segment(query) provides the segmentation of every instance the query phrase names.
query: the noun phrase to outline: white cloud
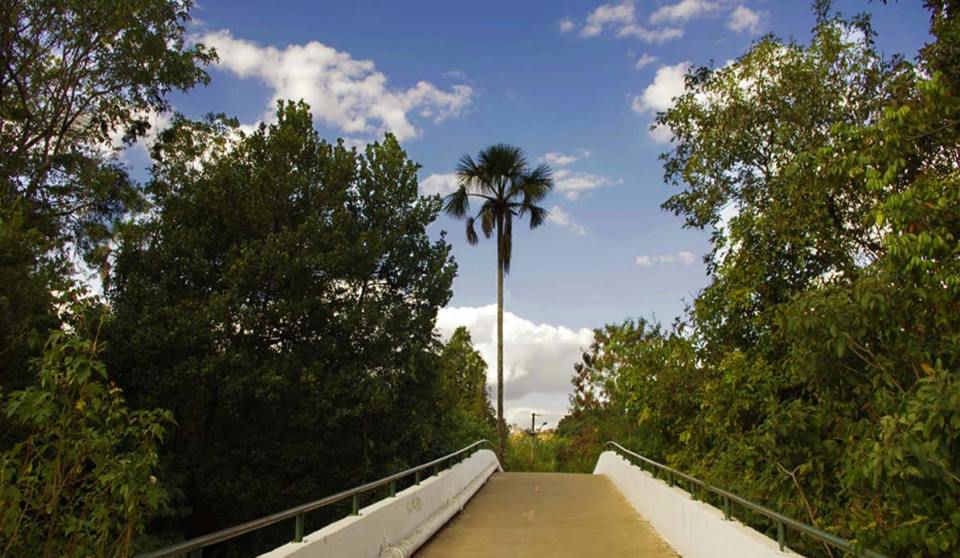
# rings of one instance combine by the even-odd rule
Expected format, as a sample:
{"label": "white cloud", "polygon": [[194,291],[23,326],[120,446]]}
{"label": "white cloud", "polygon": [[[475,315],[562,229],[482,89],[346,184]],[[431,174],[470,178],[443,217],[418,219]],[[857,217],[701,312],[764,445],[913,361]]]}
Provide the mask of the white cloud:
{"label": "white cloud", "polygon": [[668,144],[672,142],[674,137],[672,130],[668,126],[661,124],[657,124],[648,131],[648,135],[652,138],[655,143],[660,144]]}
{"label": "white cloud", "polygon": [[587,229],[582,225],[575,222],[570,214],[560,206],[555,205],[549,209],[547,221],[561,227],[567,228],[577,234],[583,236],[587,234]]}
{"label": "white cloud", "polygon": [[658,57],[645,53],[638,58],[635,64],[636,69],[642,69],[652,63],[656,61]]}
{"label": "white cloud", "polygon": [[420,187],[421,195],[432,195],[437,194],[441,196],[445,196],[455,191],[458,187],[456,174],[451,173],[447,174],[431,174],[419,183]]}
{"label": "white cloud", "polygon": [[560,193],[570,200],[577,200],[589,191],[619,182],[615,182],[604,176],[582,172],[572,171],[568,169],[561,169],[554,172],[554,179],[556,191]]}
{"label": "white cloud", "polygon": [[588,16],[586,24],[580,34],[585,37],[590,37],[600,35],[607,27],[623,27],[635,23],[634,7],[632,2],[628,0],[618,4],[606,4],[599,6]]}
{"label": "white cloud", "polygon": [[683,36],[683,29],[671,27],[648,29],[638,24],[636,17],[632,0],[626,0],[618,4],[605,4],[597,7],[587,18],[586,23],[581,31],[581,37],[593,37],[609,30],[618,38],[634,37],[652,43],[657,43]]}
{"label": "white cloud", "polygon": [[691,266],[698,260],[694,253],[687,251],[679,251],[673,254],[659,255],[654,256],[650,255],[641,255],[636,257],[635,262],[638,267],[651,267],[658,264],[670,265],[671,264],[679,264],[685,266]]}
{"label": "white cloud", "polygon": [[443,73],[443,76],[448,78],[462,80],[467,80],[468,78],[467,74],[464,71],[455,69],[456,70],[450,70]]}
{"label": "white cloud", "polygon": [[739,5],[731,12],[727,23],[727,27],[735,32],[740,33],[747,32],[751,34],[757,34],[761,32],[762,21],[766,14],[762,12],[757,12],[750,9],[745,6]]}
{"label": "white cloud", "polygon": [[667,22],[685,22],[690,19],[703,16],[717,11],[720,7],[719,3],[713,1],[703,0],[682,0],[674,4],[666,5],[659,8],[651,14],[649,21],[654,24],[659,24]]}
{"label": "white cloud", "polygon": [[676,27],[666,27],[655,29],[648,29],[636,24],[632,24],[619,29],[616,35],[618,38],[631,37],[635,37],[650,43],[659,43],[682,37],[684,33],[683,29]]}
{"label": "white cloud", "polygon": [[[685,61],[674,65],[662,66],[656,72],[653,82],[645,88],[641,94],[633,98],[632,105],[633,112],[641,113],[652,113],[666,111],[673,106],[675,98],[683,94],[685,90],[685,75],[692,65]],[[670,142],[673,136],[672,132],[667,126],[658,125],[648,132],[652,139],[657,143],[665,144]]]}
{"label": "white cloud", "polygon": [[571,31],[575,28],[575,24],[573,20],[568,17],[565,17],[558,22],[559,30],[564,33]]}
{"label": "white cloud", "polygon": [[543,155],[540,159],[550,165],[555,166],[566,166],[579,160],[590,156],[592,152],[585,150],[581,150],[581,152],[577,155],[566,154],[558,152],[549,152]]}
{"label": "white cloud", "polygon": [[276,101],[280,99],[305,100],[311,107],[314,115],[318,120],[347,134],[378,135],[389,130],[402,139],[416,137],[421,132],[411,120],[412,115],[431,119],[435,122],[460,115],[472,102],[476,92],[468,85],[455,85],[445,91],[424,80],[407,89],[389,88],[385,74],[377,70],[373,61],[354,59],[351,55],[315,41],[300,45],[289,45],[282,49],[260,46],[253,42],[235,38],[226,30],[204,34],[199,40],[217,50],[219,55],[218,66],[243,78],[250,77],[258,78],[272,89],[272,97],[267,104],[264,120],[272,120]]}
{"label": "white cloud", "polygon": [[674,65],[663,66],[658,69],[652,83],[646,87],[642,94],[633,98],[632,107],[635,112],[641,113],[665,111],[673,106],[674,98],[683,94],[685,87],[685,75],[692,65],[685,61]]}
{"label": "white cloud", "polygon": [[128,147],[124,145],[123,141],[124,129],[114,129],[109,133],[111,149],[115,151],[122,151],[125,149],[140,149],[148,154],[149,150],[156,141],[163,130],[170,126],[173,120],[173,112],[162,112],[149,111],[138,113],[134,115],[137,118],[145,118],[150,126],[146,134],[138,139],[134,144]]}
{"label": "white cloud", "polygon": [[[594,333],[586,327],[576,330],[544,323],[535,323],[521,318],[510,312],[504,312],[504,399],[515,400],[534,393],[569,393],[571,389],[570,379],[573,373],[573,364],[579,361],[583,350],[590,346]],[[440,310],[437,319],[437,330],[444,339],[449,338],[458,326],[465,326],[469,329],[474,345],[488,365],[487,384],[496,384],[496,304],[479,307],[448,307]]]}

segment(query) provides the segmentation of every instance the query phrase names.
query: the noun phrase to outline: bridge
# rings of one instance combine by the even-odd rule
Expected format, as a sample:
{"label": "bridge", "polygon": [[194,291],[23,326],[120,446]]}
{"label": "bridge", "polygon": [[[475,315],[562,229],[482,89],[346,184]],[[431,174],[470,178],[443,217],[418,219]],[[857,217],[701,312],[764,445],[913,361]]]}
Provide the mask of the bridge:
{"label": "bridge", "polygon": [[[504,472],[487,440],[480,440],[460,450],[399,473],[315,501],[146,554],[136,558],[201,558],[204,549],[286,521],[293,525],[292,541],[260,555],[264,558],[419,558],[635,556],[649,558],[798,557],[788,542],[799,536],[830,553],[830,548],[847,555],[881,558],[886,557],[835,535],[793,519],[634,452],[614,442],[608,442],[592,474]],[[351,504],[351,514],[310,533],[305,533],[306,514],[346,501]],[[771,537],[736,519],[747,514],[768,524]],[[361,497],[382,493],[383,498],[361,507]]]}

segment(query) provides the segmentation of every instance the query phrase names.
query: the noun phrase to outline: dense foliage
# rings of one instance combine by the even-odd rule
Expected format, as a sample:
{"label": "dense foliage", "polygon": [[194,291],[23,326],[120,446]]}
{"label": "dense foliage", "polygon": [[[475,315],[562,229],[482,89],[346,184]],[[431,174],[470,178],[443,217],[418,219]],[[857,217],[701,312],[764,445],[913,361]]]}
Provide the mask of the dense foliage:
{"label": "dense foliage", "polygon": [[158,447],[172,418],[167,411],[132,411],[127,407],[121,389],[106,381],[106,369],[98,357],[98,343],[55,332],[49,339],[41,357],[36,361],[37,385],[4,395],[0,401],[0,410],[23,438],[0,456],[0,556],[40,556],[54,558],[69,556],[129,557],[135,537],[142,533],[150,516],[166,503],[166,491],[157,482]]}
{"label": "dense foliage", "polygon": [[[875,50],[868,18],[849,21],[829,14],[827,3],[818,3],[818,22],[808,46],[766,37],[728,67],[699,69],[688,75],[686,92],[657,121],[675,132],[673,150],[664,156],[666,179],[682,190],[663,205],[685,218],[689,227],[713,228],[713,251],[706,257],[712,280],[674,329],[632,322],[600,329],[575,378],[574,414],[565,424],[572,439],[599,444],[597,425],[649,455],[792,516],[895,556],[949,556],[960,552],[960,186],[960,108],[956,54],[960,40],[960,4],[930,1],[933,40],[921,53],[917,63],[883,59]],[[793,544],[810,553],[829,552],[800,539]]]}
{"label": "dense foliage", "polygon": [[204,533],[376,478],[412,461],[435,455],[447,442],[439,435],[436,397],[442,389],[433,329],[437,310],[448,301],[455,269],[446,241],[430,241],[425,230],[441,210],[439,197],[418,197],[416,170],[392,135],[359,151],[320,140],[305,104],[280,104],[276,122],[244,136],[226,119],[175,123],[154,147],[155,163],[147,192],[155,209],[150,215],[125,225],[117,253],[110,296],[113,318],[108,329],[108,362],[136,406],[172,409],[179,423],[167,447],[166,464],[189,509],[186,535]]}
{"label": "dense foliage", "polygon": [[470,334],[466,327],[457,328],[443,347],[440,353],[439,391],[436,407],[445,411],[441,413],[441,430],[453,446],[451,449],[458,449],[480,439],[493,440],[496,433],[496,420],[487,389],[487,366],[480,353],[473,346]]}
{"label": "dense foliage", "polygon": [[[306,105],[280,104],[276,122],[243,136],[224,116],[195,123],[179,117],[154,145],[150,183],[139,185],[128,175],[117,149],[149,134],[149,122],[169,107],[165,94],[208,81],[202,65],[214,60],[215,53],[186,39],[190,2],[179,0],[120,1],[22,0],[5,6],[0,34],[0,372],[4,412],[0,418],[0,526],[2,555],[119,556],[242,521],[350,486],[450,450],[476,436],[489,436],[492,425],[482,362],[463,331],[443,346],[433,332],[436,310],[448,301],[455,268],[445,241],[431,241],[424,231],[440,211],[440,199],[418,197],[416,168],[391,136],[360,151],[320,141]],[[78,275],[86,265],[103,279],[110,304],[94,303]],[[287,529],[277,540],[250,538],[220,551],[247,555],[288,538]]]}
{"label": "dense foliage", "polygon": [[48,329],[57,325],[56,294],[69,288],[69,279],[75,270],[70,260],[82,255],[95,267],[103,266],[113,222],[141,204],[139,191],[116,156],[117,139],[132,141],[148,133],[149,116],[169,108],[163,96],[173,89],[185,90],[208,79],[200,65],[213,60],[213,54],[201,45],[185,45],[185,28],[191,3],[184,0],[18,0],[4,3],[0,24],[0,229],[0,356],[0,377],[6,386],[24,386],[31,378],[26,362],[32,354],[28,341],[45,338]]}

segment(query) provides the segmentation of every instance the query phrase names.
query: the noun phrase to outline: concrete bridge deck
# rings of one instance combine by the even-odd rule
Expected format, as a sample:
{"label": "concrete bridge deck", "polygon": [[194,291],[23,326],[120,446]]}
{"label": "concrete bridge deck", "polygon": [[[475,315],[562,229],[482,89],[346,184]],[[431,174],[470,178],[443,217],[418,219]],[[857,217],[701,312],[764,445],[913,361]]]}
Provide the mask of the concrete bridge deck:
{"label": "concrete bridge deck", "polygon": [[676,554],[626,500],[606,476],[582,474],[527,473],[495,473],[457,516],[446,525],[415,554],[416,558],[531,557],[582,557],[631,556],[649,558],[677,558]]}

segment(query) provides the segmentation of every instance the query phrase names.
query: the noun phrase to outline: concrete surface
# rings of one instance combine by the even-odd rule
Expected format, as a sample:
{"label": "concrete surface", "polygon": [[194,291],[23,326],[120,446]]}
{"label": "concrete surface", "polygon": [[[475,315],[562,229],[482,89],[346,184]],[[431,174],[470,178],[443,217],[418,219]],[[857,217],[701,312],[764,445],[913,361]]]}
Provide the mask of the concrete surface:
{"label": "concrete surface", "polygon": [[677,556],[671,549],[636,512],[606,477],[598,475],[586,475],[542,473],[495,473],[471,500],[460,514],[456,516],[415,554],[416,558],[531,557],[608,557],[631,556],[649,558],[673,558]]}
{"label": "concrete surface", "polygon": [[800,556],[787,549],[780,551],[777,542],[735,520],[725,520],[722,511],[706,503],[692,499],[689,493],[678,487],[673,487],[628,462],[617,453],[609,451],[601,454],[595,470],[596,477],[608,479],[626,499],[674,549],[686,558],[796,558]]}
{"label": "concrete surface", "polygon": [[291,542],[262,555],[261,558],[376,558],[386,551],[392,556],[409,556],[419,545],[418,541],[425,540],[444,524],[448,518],[458,511],[495,471],[501,469],[493,451],[484,449],[476,452],[462,462],[398,493],[392,498],[388,497],[362,509],[358,516],[349,516],[306,535],[301,543]]}

